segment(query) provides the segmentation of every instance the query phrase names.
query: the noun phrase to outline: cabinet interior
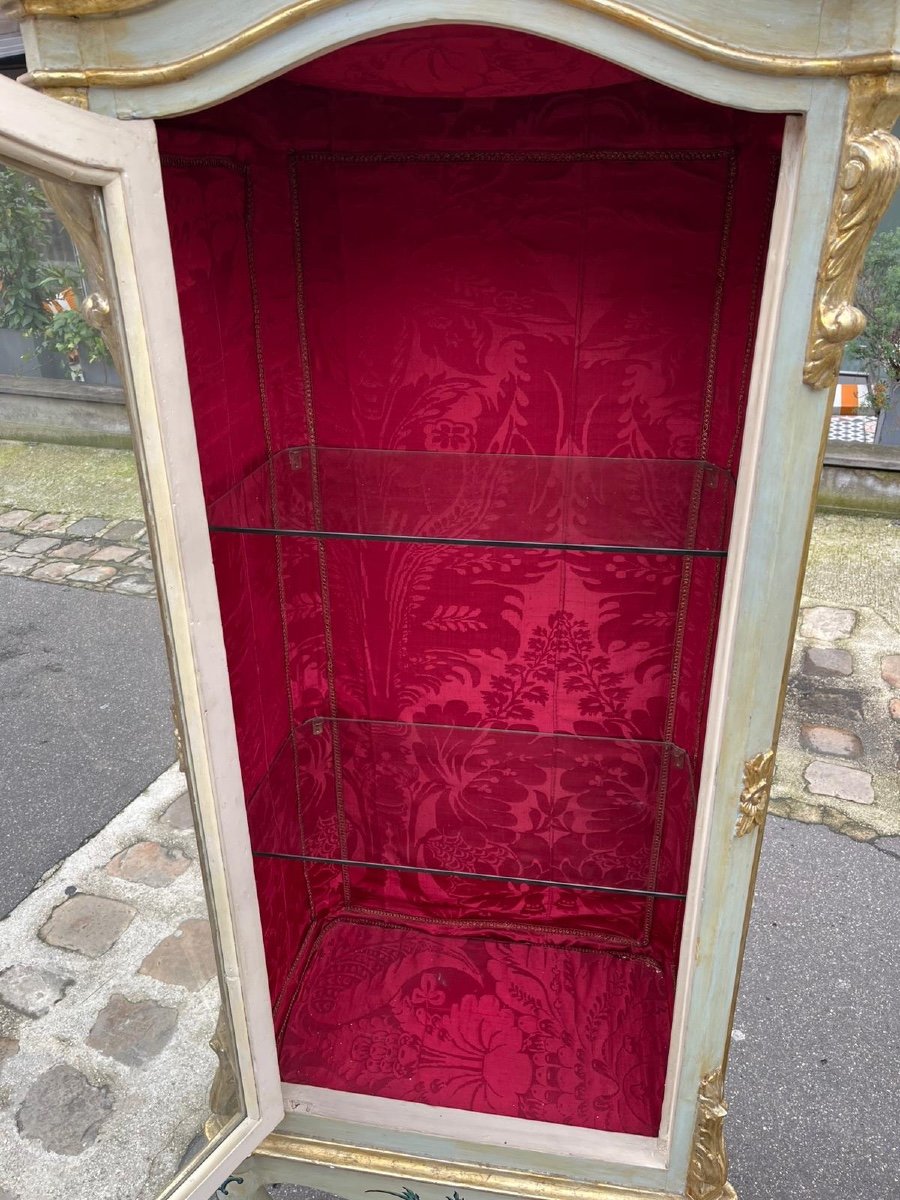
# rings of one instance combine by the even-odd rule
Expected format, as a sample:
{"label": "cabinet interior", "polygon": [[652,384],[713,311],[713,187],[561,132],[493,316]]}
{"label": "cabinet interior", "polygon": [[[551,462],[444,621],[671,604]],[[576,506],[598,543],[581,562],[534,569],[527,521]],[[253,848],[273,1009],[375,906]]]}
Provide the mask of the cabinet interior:
{"label": "cabinet interior", "polygon": [[352,44],[212,109],[160,123],[165,188],[283,1080],[324,1089],[652,1137],[659,1128],[711,670],[783,119],[711,105],[561,44],[487,27],[429,26]]}

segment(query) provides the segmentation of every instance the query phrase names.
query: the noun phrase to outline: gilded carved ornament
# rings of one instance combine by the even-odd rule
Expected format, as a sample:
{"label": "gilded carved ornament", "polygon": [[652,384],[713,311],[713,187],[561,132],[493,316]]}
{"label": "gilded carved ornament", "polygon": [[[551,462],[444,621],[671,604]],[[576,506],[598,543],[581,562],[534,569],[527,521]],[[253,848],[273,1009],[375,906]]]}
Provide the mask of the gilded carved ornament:
{"label": "gilded carved ornament", "polygon": [[724,1137],[724,1121],[727,1115],[727,1106],[724,1099],[724,1075],[720,1067],[701,1080],[693,1148],[689,1165],[685,1196],[687,1200],[736,1200],[735,1189],[727,1182],[728,1160]]}
{"label": "gilded carved ornament", "polygon": [[[633,29],[703,60],[750,73],[780,76],[844,77],[900,70],[900,56],[889,50],[827,56],[782,55],[730,44],[648,12],[641,5],[622,0],[560,0],[560,7],[577,8],[627,28]],[[304,20],[345,4],[348,0],[294,0],[222,41],[169,63],[128,66],[86,66],[81,68],[35,69],[29,82],[42,91],[70,90],[94,86],[119,88],[146,87],[183,81],[288,30]],[[160,0],[20,0],[19,9],[23,16],[42,18],[103,18],[155,6]]]}
{"label": "gilded carved ornament", "polygon": [[86,16],[113,15],[151,7],[159,0],[19,0],[19,11],[24,16],[80,17]]}
{"label": "gilded carved ornament", "polygon": [[862,332],[867,321],[863,312],[853,304],[857,281],[870,238],[888,206],[900,181],[900,141],[889,132],[900,114],[900,75],[860,76],[850,79],[848,108],[843,148],[831,217],[820,264],[803,378],[814,389],[830,388],[836,381],[845,344]]}
{"label": "gilded carved ornament", "polygon": [[49,89],[49,93],[53,98],[85,110],[89,109],[88,92],[87,88],[83,87],[79,88],[62,87],[58,88]]}
{"label": "gilded carved ornament", "polygon": [[749,759],[744,765],[743,786],[739,802],[739,815],[735,831],[737,836],[744,836],[753,829],[762,825],[765,819],[775,763],[775,753],[772,748]]}

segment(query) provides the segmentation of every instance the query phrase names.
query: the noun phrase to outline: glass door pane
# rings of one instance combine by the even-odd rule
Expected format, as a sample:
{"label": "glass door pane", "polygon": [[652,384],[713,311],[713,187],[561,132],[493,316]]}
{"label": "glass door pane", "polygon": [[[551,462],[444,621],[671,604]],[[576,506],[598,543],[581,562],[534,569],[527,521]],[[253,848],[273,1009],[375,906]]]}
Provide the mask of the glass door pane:
{"label": "glass door pane", "polygon": [[[222,1178],[221,1153],[252,1117],[236,1056],[231,994],[222,987],[222,931],[210,890],[209,844],[198,832],[197,811],[176,725],[167,621],[160,619],[154,525],[145,516],[146,468],[134,449],[132,370],[120,316],[103,190],[21,169],[8,155],[0,161],[0,447],[0,717],[4,733],[0,907],[0,1145],[0,1194],[23,1200],[69,1200],[75,1196],[206,1197]],[[23,105],[15,137],[28,137],[29,105],[45,111],[49,102],[4,82],[12,120]],[[62,108],[65,119],[98,121]]]}

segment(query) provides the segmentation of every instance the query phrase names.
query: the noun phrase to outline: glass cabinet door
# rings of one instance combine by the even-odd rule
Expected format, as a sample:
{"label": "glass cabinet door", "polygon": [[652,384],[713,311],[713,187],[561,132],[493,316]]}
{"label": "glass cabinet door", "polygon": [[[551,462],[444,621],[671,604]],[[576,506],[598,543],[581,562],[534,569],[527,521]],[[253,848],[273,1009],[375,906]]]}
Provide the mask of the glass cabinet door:
{"label": "glass cabinet door", "polygon": [[[35,210],[38,235],[49,218],[42,191],[71,235],[85,280],[72,305],[106,343],[125,390],[168,654],[181,774],[173,765],[133,803],[118,841],[113,835],[124,814],[60,864],[43,914],[34,915],[33,969],[14,965],[24,943],[3,944],[5,1016],[25,1022],[3,1074],[5,1090],[12,1089],[19,1141],[6,1150],[1,1186],[49,1197],[70,1178],[69,1194],[85,1194],[79,1155],[88,1147],[95,1169],[129,1193],[172,1200],[207,1200],[283,1116],[246,821],[241,792],[219,617],[205,525],[153,124],[125,123],[90,114],[0,79],[0,159],[10,205],[0,218],[7,228],[0,280],[13,286],[17,212]],[[161,681],[147,663],[145,700],[121,706],[151,719]],[[45,1180],[37,1179],[41,1151],[68,1156]],[[29,1017],[52,1023],[43,1063]],[[44,980],[44,1009],[34,1013],[28,971]],[[81,1133],[59,1122],[60,1103],[85,1117]],[[125,1142],[148,1168],[141,1179],[130,1178]],[[44,902],[32,891],[3,924],[9,932],[23,908]],[[86,803],[73,777],[71,804]],[[64,736],[65,714],[59,711],[53,732]],[[105,1169],[98,1157],[105,1140],[111,1156]],[[132,948],[124,956],[110,950],[118,941]],[[84,755],[96,753],[84,736]],[[17,540],[7,528],[5,547]],[[99,1012],[86,1010],[98,996]]]}

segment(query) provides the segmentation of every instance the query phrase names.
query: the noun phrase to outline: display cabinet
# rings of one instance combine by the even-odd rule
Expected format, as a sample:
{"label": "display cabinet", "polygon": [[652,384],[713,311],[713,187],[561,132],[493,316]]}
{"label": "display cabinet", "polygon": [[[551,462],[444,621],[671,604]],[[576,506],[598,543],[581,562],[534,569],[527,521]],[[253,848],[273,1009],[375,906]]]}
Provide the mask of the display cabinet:
{"label": "display cabinet", "polygon": [[719,1200],[731,1196],[723,1132],[727,1049],[827,415],[843,344],[862,327],[852,294],[867,239],[892,195],[899,169],[896,4],[753,4],[735,12],[697,2],[393,0],[204,6],[189,0],[24,0],[30,91],[4,88],[3,155],[40,171],[99,279],[90,309],[115,347],[130,394],[188,769],[212,894],[225,996],[209,1153],[167,1193],[200,1197],[229,1177],[228,1195],[260,1198],[270,1182],[299,1182],[355,1200],[367,1194]]}

